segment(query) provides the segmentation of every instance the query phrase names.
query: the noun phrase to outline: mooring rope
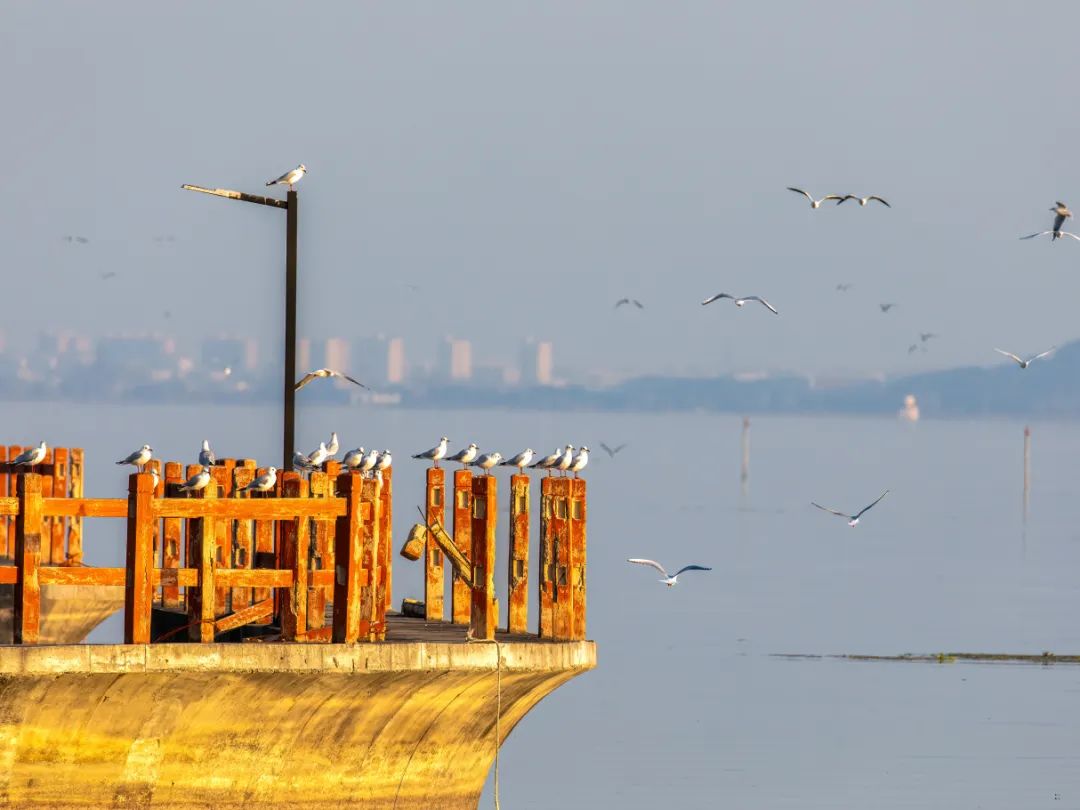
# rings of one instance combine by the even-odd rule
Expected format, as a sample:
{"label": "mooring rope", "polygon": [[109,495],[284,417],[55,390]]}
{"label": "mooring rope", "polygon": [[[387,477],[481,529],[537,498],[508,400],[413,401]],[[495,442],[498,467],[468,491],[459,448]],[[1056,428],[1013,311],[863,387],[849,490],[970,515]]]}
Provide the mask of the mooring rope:
{"label": "mooring rope", "polygon": [[495,748],[494,771],[494,804],[495,810],[500,810],[499,787],[499,753],[501,734],[501,647],[500,642],[494,639],[479,639],[472,637],[471,630],[466,634],[466,641],[470,643],[492,643],[496,646],[497,656],[497,707],[495,723]]}

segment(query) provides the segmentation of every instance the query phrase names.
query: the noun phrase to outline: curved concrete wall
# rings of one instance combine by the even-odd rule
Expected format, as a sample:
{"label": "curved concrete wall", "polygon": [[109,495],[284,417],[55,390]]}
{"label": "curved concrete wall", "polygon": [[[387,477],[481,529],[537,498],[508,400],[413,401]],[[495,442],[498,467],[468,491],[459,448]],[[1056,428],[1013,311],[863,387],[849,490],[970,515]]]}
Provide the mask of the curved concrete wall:
{"label": "curved concrete wall", "polygon": [[[91,631],[112,614],[124,607],[124,588],[120,586],[83,586],[56,584],[41,585],[41,622],[39,644],[76,644],[84,641]],[[14,585],[0,586],[0,643],[11,643],[13,639],[14,616],[13,611]]]}
{"label": "curved concrete wall", "polygon": [[[268,807],[405,809],[475,808],[493,758],[496,697],[496,650],[493,644],[429,644],[294,645],[249,643],[201,645],[10,647],[0,649],[0,805],[7,807],[264,808]],[[592,642],[528,643],[502,643],[502,738],[539,700],[572,677],[596,665]]]}

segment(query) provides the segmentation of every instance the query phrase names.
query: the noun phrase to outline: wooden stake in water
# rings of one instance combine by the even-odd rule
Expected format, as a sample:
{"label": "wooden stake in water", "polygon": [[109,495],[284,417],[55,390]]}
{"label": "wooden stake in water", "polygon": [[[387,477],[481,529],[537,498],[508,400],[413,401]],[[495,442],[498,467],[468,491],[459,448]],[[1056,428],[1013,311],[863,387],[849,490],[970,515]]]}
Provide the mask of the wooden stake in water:
{"label": "wooden stake in water", "polygon": [[740,478],[741,488],[741,493],[743,498],[748,497],[749,477],[750,445],[749,446],[750,434],[750,420],[744,417],[742,428],[742,457]]}
{"label": "wooden stake in water", "polygon": [[1023,467],[1023,519],[1026,524],[1028,515],[1030,488],[1030,458],[1031,436],[1030,428],[1025,425],[1024,434]]}

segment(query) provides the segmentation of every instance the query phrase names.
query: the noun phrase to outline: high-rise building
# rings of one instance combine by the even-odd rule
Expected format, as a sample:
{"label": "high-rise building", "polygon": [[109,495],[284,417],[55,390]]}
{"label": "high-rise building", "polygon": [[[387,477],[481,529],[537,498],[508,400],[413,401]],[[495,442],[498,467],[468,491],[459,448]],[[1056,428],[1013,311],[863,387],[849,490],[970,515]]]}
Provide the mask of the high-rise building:
{"label": "high-rise building", "polygon": [[329,368],[341,371],[345,373],[349,373],[350,364],[349,363],[350,354],[348,342],[342,338],[331,338],[326,340],[323,355],[323,361],[319,366]]}
{"label": "high-rise building", "polygon": [[407,369],[403,337],[397,337],[390,339],[387,350],[387,366],[386,381],[390,384],[401,384],[405,381]]}
{"label": "high-rise building", "polygon": [[455,381],[467,381],[472,378],[473,370],[471,344],[469,340],[446,336],[439,346],[437,369],[438,376],[446,377]]}
{"label": "high-rise building", "polygon": [[388,338],[383,332],[375,335],[355,339],[351,344],[350,371],[345,371],[368,385],[403,384],[408,374],[408,370],[403,337]]}
{"label": "high-rise building", "polygon": [[521,382],[526,385],[552,385],[554,381],[553,362],[553,344],[549,341],[540,341],[534,338],[529,338],[522,344],[521,355]]}
{"label": "high-rise building", "polygon": [[258,353],[258,344],[254,338],[220,336],[203,338],[200,349],[200,363],[205,372],[215,372],[226,368],[251,371],[257,367]]}

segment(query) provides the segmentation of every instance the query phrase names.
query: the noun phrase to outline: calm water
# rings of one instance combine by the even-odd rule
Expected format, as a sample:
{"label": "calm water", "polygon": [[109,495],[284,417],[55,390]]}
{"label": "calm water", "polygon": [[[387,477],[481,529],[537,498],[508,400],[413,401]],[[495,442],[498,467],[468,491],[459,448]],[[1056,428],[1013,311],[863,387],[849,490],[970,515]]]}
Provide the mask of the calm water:
{"label": "calm water", "polygon": [[[938,665],[778,659],[774,653],[1080,652],[1080,542],[1076,474],[1080,461],[1080,425],[1033,422],[1031,513],[1025,530],[1021,515],[1022,423],[1007,421],[926,421],[912,426],[889,419],[754,417],[750,490],[744,501],[738,482],[740,418],[714,415],[551,414],[303,408],[299,432],[305,449],[336,428],[345,447],[377,445],[395,450],[395,544],[400,543],[422,499],[423,467],[407,455],[428,448],[440,434],[513,453],[527,444],[544,453],[565,441],[590,444],[589,627],[599,646],[600,668],[555,692],[515,730],[501,753],[501,797],[504,808],[825,808],[1078,808],[1080,798],[1080,667],[958,664]],[[220,454],[276,459],[279,415],[275,409],[85,407],[5,404],[9,441],[47,441],[87,448],[89,496],[117,496],[123,492],[127,471],[110,463],[147,440],[165,458],[191,461],[205,435]],[[94,564],[119,564],[124,546],[120,523],[88,521],[87,558]],[[714,566],[713,572],[686,575],[675,590],[660,586],[652,572],[624,563],[626,556],[652,556],[673,567],[692,561]],[[893,491],[856,529],[807,505],[811,499],[846,510],[861,508],[887,487]],[[422,596],[419,564],[396,558],[394,597]],[[97,641],[118,640],[120,623],[115,617],[92,637]],[[631,444],[612,462],[599,448],[599,442]]]}

